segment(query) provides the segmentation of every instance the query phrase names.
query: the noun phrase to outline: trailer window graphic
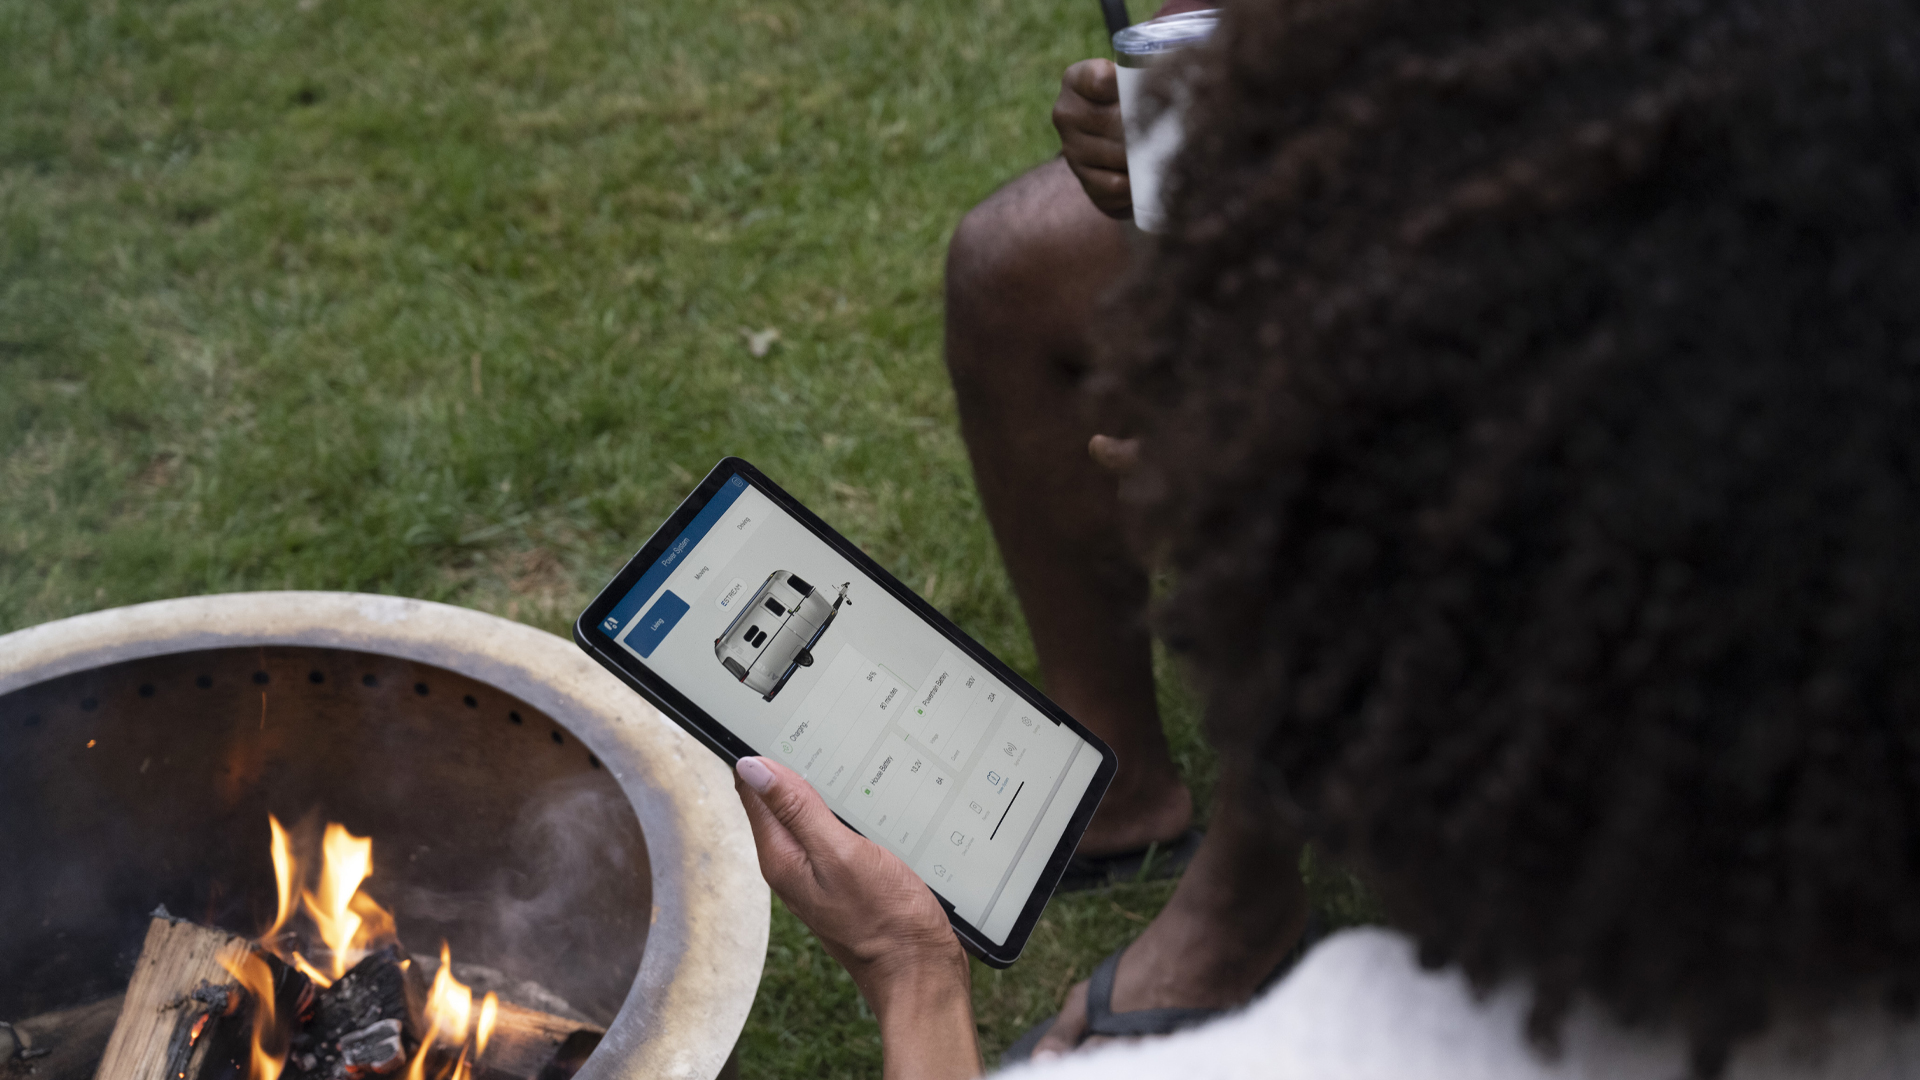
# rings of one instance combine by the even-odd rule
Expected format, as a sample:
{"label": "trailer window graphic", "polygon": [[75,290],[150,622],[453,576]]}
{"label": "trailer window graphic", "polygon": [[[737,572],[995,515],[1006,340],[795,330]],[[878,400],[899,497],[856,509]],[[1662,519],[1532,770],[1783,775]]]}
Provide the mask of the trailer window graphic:
{"label": "trailer window graphic", "polygon": [[716,659],[738,680],[771,702],[798,668],[813,664],[812,650],[838,614],[851,583],[842,584],[830,600],[803,579],[785,570],[777,570],[768,577],[714,643]]}

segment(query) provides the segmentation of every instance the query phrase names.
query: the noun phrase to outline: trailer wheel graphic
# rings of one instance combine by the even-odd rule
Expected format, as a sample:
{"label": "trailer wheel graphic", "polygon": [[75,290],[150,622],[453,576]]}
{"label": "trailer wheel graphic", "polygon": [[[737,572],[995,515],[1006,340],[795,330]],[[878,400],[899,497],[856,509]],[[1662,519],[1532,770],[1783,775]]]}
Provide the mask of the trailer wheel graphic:
{"label": "trailer wheel graphic", "polygon": [[798,668],[813,665],[812,649],[831,624],[845,601],[850,582],[841,585],[831,599],[790,571],[776,570],[766,579],[714,643],[716,659],[738,680],[771,701]]}

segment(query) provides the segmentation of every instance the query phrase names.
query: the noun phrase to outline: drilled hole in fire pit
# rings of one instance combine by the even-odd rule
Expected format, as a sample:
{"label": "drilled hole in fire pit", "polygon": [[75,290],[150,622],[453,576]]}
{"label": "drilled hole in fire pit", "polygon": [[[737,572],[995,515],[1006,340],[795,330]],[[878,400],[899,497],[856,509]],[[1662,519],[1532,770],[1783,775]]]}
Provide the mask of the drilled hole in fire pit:
{"label": "drilled hole in fire pit", "polygon": [[[33,1016],[123,992],[154,906],[247,936],[273,920],[275,889],[267,842],[267,814],[294,821],[313,813],[374,839],[374,870],[365,891],[394,912],[408,950],[430,954],[447,939],[457,964],[496,969],[506,986],[529,982],[602,1026],[616,1014],[640,964],[651,908],[650,865],[638,822],[615,781],[576,741],[553,753],[528,754],[554,720],[494,687],[444,669],[367,653],[303,647],[258,647],[175,654],[79,672],[0,696],[0,729],[21,733],[0,741],[0,971],[0,1019]],[[468,723],[466,699],[517,722],[498,726]],[[188,697],[168,691],[191,683],[202,691]]]}

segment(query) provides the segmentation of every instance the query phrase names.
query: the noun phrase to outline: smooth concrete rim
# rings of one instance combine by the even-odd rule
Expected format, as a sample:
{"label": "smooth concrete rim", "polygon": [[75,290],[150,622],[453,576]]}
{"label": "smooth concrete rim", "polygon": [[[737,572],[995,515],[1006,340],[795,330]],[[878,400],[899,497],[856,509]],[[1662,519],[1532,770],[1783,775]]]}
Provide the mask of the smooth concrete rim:
{"label": "smooth concrete rim", "polygon": [[580,1080],[638,1080],[655,1077],[700,1080],[717,1076],[738,1039],[760,982],[769,935],[770,896],[758,868],[752,837],[726,765],[566,639],[496,616],[439,603],[372,594],[285,591],[215,595],[153,602],[76,616],[0,636],[0,695],[67,674],[139,658],[248,645],[314,646],[384,654],[441,667],[499,688],[542,710],[576,736],[613,774],[639,817],[652,867],[653,910],[646,948],[633,986],[602,1043],[579,1074]]}

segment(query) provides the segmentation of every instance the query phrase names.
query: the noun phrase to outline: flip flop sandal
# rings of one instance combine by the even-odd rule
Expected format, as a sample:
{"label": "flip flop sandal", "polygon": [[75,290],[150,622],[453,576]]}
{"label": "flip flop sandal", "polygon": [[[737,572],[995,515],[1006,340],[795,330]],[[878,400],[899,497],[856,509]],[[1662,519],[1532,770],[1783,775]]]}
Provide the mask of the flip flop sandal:
{"label": "flip flop sandal", "polygon": [[[1167,1035],[1203,1024],[1234,1010],[1192,1007],[1166,1007],[1117,1013],[1112,1010],[1112,996],[1119,959],[1128,946],[1124,945],[1103,960],[1095,969],[1088,982],[1087,1003],[1087,1028],[1083,1036],[1134,1037]],[[1299,940],[1254,992],[1256,997],[1281,979],[1324,934],[1317,916],[1311,914]],[[1001,1054],[1000,1068],[1028,1060],[1039,1042],[1058,1019],[1057,1013],[1032,1027]]]}
{"label": "flip flop sandal", "polygon": [[[1224,1014],[1227,1010],[1207,1008],[1167,1007],[1116,1013],[1112,1010],[1112,996],[1118,963],[1127,946],[1123,946],[1107,956],[1095,969],[1089,980],[1087,995],[1087,1029],[1083,1037],[1102,1036],[1137,1037],[1169,1034],[1202,1024]],[[1037,1045],[1058,1018],[1057,1014],[1032,1027],[1001,1055],[1001,1067],[1029,1059]]]}
{"label": "flip flop sandal", "polygon": [[1137,850],[1101,856],[1083,856],[1076,854],[1070,862],[1055,891],[1059,893],[1082,891],[1123,883],[1178,876],[1192,860],[1200,847],[1205,834],[1197,829],[1191,829],[1170,842],[1157,842]]}

